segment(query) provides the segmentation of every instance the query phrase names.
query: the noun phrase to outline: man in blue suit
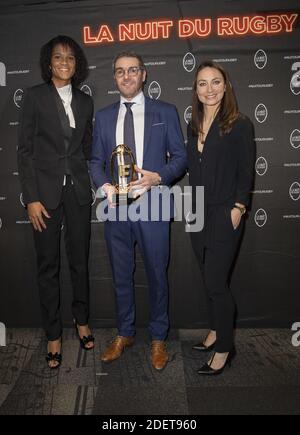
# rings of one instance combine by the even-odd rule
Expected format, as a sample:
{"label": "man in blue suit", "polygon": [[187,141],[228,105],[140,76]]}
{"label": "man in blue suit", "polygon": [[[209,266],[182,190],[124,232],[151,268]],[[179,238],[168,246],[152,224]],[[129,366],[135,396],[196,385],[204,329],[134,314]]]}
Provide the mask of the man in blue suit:
{"label": "man in blue suit", "polygon": [[[111,105],[97,112],[95,121],[94,138],[90,168],[92,177],[97,189],[102,187],[112,208],[114,191],[110,172],[110,161],[112,152],[117,145],[124,144],[130,147],[136,159],[138,176],[138,180],[131,183],[131,187],[141,193],[144,200],[151,205],[150,190],[161,188],[156,186],[169,186],[184,174],[187,164],[183,138],[177,112],[175,106],[145,97],[143,93],[143,85],[146,79],[146,71],[142,58],[134,52],[124,52],[117,55],[113,63],[114,78],[121,97],[119,102]],[[105,221],[105,236],[111,263],[117,303],[117,313],[118,335],[100,357],[102,361],[110,362],[120,357],[125,348],[133,344],[135,333],[135,310],[133,276],[135,266],[134,261],[134,245],[138,244],[142,254],[149,284],[150,296],[150,315],[149,330],[151,338],[151,359],[153,367],[158,370],[162,370],[169,360],[165,342],[169,328],[167,268],[169,259],[169,243],[170,219],[164,220],[160,209],[158,218],[134,221],[129,218],[125,220],[118,219]],[[170,206],[169,200],[164,206]]]}

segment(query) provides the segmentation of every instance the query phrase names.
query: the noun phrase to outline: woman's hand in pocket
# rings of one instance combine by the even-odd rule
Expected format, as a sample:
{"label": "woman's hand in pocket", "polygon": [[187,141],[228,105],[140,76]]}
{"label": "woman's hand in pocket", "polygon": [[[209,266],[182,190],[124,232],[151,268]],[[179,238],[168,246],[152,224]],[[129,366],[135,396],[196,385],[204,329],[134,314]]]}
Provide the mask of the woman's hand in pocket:
{"label": "woman's hand in pocket", "polygon": [[240,223],[241,219],[241,212],[236,208],[232,208],[231,213],[231,219],[232,225],[235,231],[237,229]]}

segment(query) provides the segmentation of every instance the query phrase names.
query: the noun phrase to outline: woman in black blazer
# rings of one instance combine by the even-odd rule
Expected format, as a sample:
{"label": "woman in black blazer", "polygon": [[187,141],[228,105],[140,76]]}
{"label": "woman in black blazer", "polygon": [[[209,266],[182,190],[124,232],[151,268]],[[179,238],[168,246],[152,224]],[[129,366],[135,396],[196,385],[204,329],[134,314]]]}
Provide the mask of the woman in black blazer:
{"label": "woman in black blazer", "polygon": [[58,368],[62,362],[61,347],[62,325],[60,311],[60,287],[59,282],[61,225],[64,220],[65,246],[70,267],[73,292],[72,311],[77,334],[82,347],[87,350],[94,347],[94,339],[88,326],[89,308],[89,293],[88,260],[90,236],[91,190],[87,162],[90,158],[92,131],[93,103],[91,97],[76,88],[87,76],[87,61],[79,45],[72,39],[66,36],[57,36],[42,47],[40,61],[42,77],[45,83],[27,89],[24,99],[20,121],[18,155],[18,166],[24,201],[27,208],[29,219],[34,229],[34,238],[37,256],[38,282],[43,324],[48,342],[47,362],[50,369]]}
{"label": "woman in black blazer", "polygon": [[235,304],[228,285],[229,277],[239,245],[243,231],[245,215],[249,203],[254,171],[254,142],[252,125],[248,118],[238,112],[237,104],[228,75],[221,66],[209,61],[201,64],[196,72],[193,88],[192,120],[188,127],[188,154],[190,183],[193,189],[193,207],[195,211],[196,186],[204,186],[204,227],[202,232],[191,232],[192,245],[198,260],[203,276],[207,299],[210,331],[205,340],[192,347],[197,350],[207,352],[211,350],[215,351],[212,357],[197,373],[202,374],[216,375],[221,373],[227,364],[229,364],[235,352],[233,338]]}

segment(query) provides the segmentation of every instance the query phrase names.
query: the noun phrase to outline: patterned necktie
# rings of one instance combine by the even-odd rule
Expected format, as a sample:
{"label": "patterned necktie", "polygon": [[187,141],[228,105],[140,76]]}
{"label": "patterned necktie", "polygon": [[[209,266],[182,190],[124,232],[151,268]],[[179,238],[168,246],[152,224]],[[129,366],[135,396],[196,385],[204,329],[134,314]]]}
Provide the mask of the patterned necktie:
{"label": "patterned necktie", "polygon": [[134,129],[133,114],[131,108],[131,106],[136,103],[134,103],[126,102],[125,105],[127,110],[125,115],[124,122],[124,144],[130,148],[134,156],[134,157],[136,161],[136,153],[135,140]]}

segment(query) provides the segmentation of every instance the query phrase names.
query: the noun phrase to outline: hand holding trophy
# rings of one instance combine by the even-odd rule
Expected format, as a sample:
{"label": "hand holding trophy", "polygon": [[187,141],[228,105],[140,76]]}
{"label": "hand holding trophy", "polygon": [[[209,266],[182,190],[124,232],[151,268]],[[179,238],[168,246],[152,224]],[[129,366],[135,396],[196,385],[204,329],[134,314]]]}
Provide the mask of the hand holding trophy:
{"label": "hand holding trophy", "polygon": [[114,203],[117,205],[128,205],[135,200],[130,191],[130,183],[136,181],[138,177],[135,168],[135,159],[132,150],[124,144],[120,144],[113,151],[111,155],[110,167],[111,173],[112,183],[115,188],[116,192],[114,199]]}

